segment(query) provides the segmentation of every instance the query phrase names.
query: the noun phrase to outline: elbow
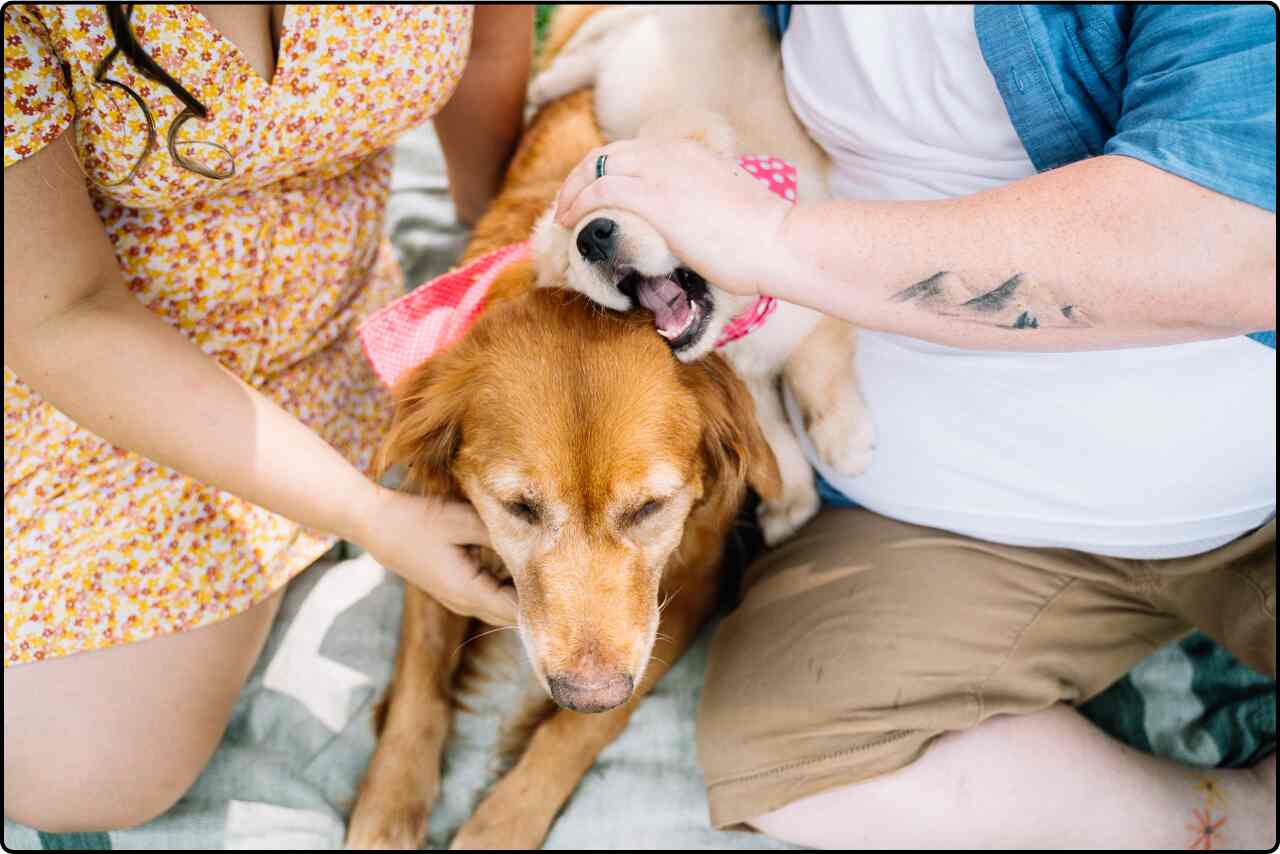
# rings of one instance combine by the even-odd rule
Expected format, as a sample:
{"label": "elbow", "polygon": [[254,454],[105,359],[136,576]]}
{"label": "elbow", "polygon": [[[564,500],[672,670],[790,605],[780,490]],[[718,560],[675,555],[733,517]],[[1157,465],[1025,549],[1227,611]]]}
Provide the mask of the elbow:
{"label": "elbow", "polygon": [[1276,241],[1273,215],[1257,216],[1261,211],[1253,210],[1255,216],[1245,225],[1238,221],[1216,240],[1205,243],[1193,268],[1197,271],[1183,281],[1199,295],[1188,304],[1196,306],[1199,325],[1230,335],[1272,330],[1276,328]]}

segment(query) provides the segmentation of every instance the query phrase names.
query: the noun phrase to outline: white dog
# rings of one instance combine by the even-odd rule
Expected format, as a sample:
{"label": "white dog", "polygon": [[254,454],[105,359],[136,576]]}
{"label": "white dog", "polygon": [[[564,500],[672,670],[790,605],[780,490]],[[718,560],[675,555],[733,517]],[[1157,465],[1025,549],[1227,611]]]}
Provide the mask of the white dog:
{"label": "white dog", "polygon": [[[785,92],[778,48],[755,6],[684,6],[616,7],[595,13],[571,37],[550,66],[533,81],[531,94],[536,103],[546,103],[581,88],[593,86],[597,119],[604,134],[614,140],[641,137],[695,139],[722,155],[766,155],[786,159],[798,169],[797,198],[811,200],[825,197],[826,157],[792,114]],[[819,503],[809,466],[784,414],[778,379],[784,377],[802,411],[817,452],[834,469],[855,476],[869,464],[874,443],[873,423],[850,375],[855,340],[852,327],[810,309],[779,301],[767,321],[745,336],[723,345],[722,350],[753,393],[760,425],[777,458],[783,481],[782,497],[761,506],[759,517],[768,544],[785,539],[816,513]],[[549,210],[536,227],[532,244],[540,281],[565,281],[600,305],[621,311],[639,304],[655,313],[655,325],[682,361],[693,361],[712,350],[731,321],[754,306],[755,298],[734,295],[709,283],[674,257],[662,237],[646,221],[624,211],[603,208],[567,230],[555,223]]]}

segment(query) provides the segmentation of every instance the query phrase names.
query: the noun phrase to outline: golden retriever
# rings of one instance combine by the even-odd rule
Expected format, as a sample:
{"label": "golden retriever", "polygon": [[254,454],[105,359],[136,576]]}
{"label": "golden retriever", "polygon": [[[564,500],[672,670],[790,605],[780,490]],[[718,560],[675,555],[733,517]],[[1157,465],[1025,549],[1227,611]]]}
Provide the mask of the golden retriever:
{"label": "golden retriever", "polygon": [[[598,752],[622,731],[636,703],[685,649],[717,602],[721,553],[748,485],[767,498],[779,491],[778,466],[755,421],[751,395],[720,356],[687,365],[674,357],[647,317],[608,313],[570,290],[535,289],[533,267],[528,262],[511,266],[496,281],[485,311],[463,339],[417,368],[396,388],[397,409],[378,464],[404,466],[404,489],[470,500],[490,529],[494,554],[484,555],[487,569],[513,578],[519,597],[519,634],[537,679],[555,704],[529,738],[516,765],[496,784],[452,842],[458,848],[536,847]],[[379,741],[350,820],[347,843],[352,848],[417,848],[438,791],[440,754],[451,722],[451,686],[461,646],[478,626],[447,611],[424,592],[407,587],[399,649],[390,688],[378,715]],[[600,141],[587,94],[565,98],[541,110],[522,140],[500,196],[477,228],[467,259],[527,238],[572,166]]]}

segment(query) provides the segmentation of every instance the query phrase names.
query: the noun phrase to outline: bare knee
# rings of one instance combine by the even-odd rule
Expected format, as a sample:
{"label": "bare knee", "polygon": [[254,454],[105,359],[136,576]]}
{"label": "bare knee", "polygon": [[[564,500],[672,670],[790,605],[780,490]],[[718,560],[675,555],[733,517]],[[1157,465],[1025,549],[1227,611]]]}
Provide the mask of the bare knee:
{"label": "bare knee", "polygon": [[138,826],[164,813],[190,788],[213,754],[224,731],[241,688],[261,648],[280,599],[279,593],[243,614],[203,628],[137,643],[4,670],[4,812],[8,818],[48,832],[101,831]]}

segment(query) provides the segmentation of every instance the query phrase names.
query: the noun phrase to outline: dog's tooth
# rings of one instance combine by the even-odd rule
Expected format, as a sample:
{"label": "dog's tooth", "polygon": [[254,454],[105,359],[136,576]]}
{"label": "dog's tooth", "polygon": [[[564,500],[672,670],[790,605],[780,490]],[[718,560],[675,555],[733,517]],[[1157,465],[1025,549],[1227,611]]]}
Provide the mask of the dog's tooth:
{"label": "dog's tooth", "polygon": [[697,307],[691,304],[690,309],[687,315],[686,320],[679,331],[672,337],[677,337],[684,334],[694,323],[697,312]]}

